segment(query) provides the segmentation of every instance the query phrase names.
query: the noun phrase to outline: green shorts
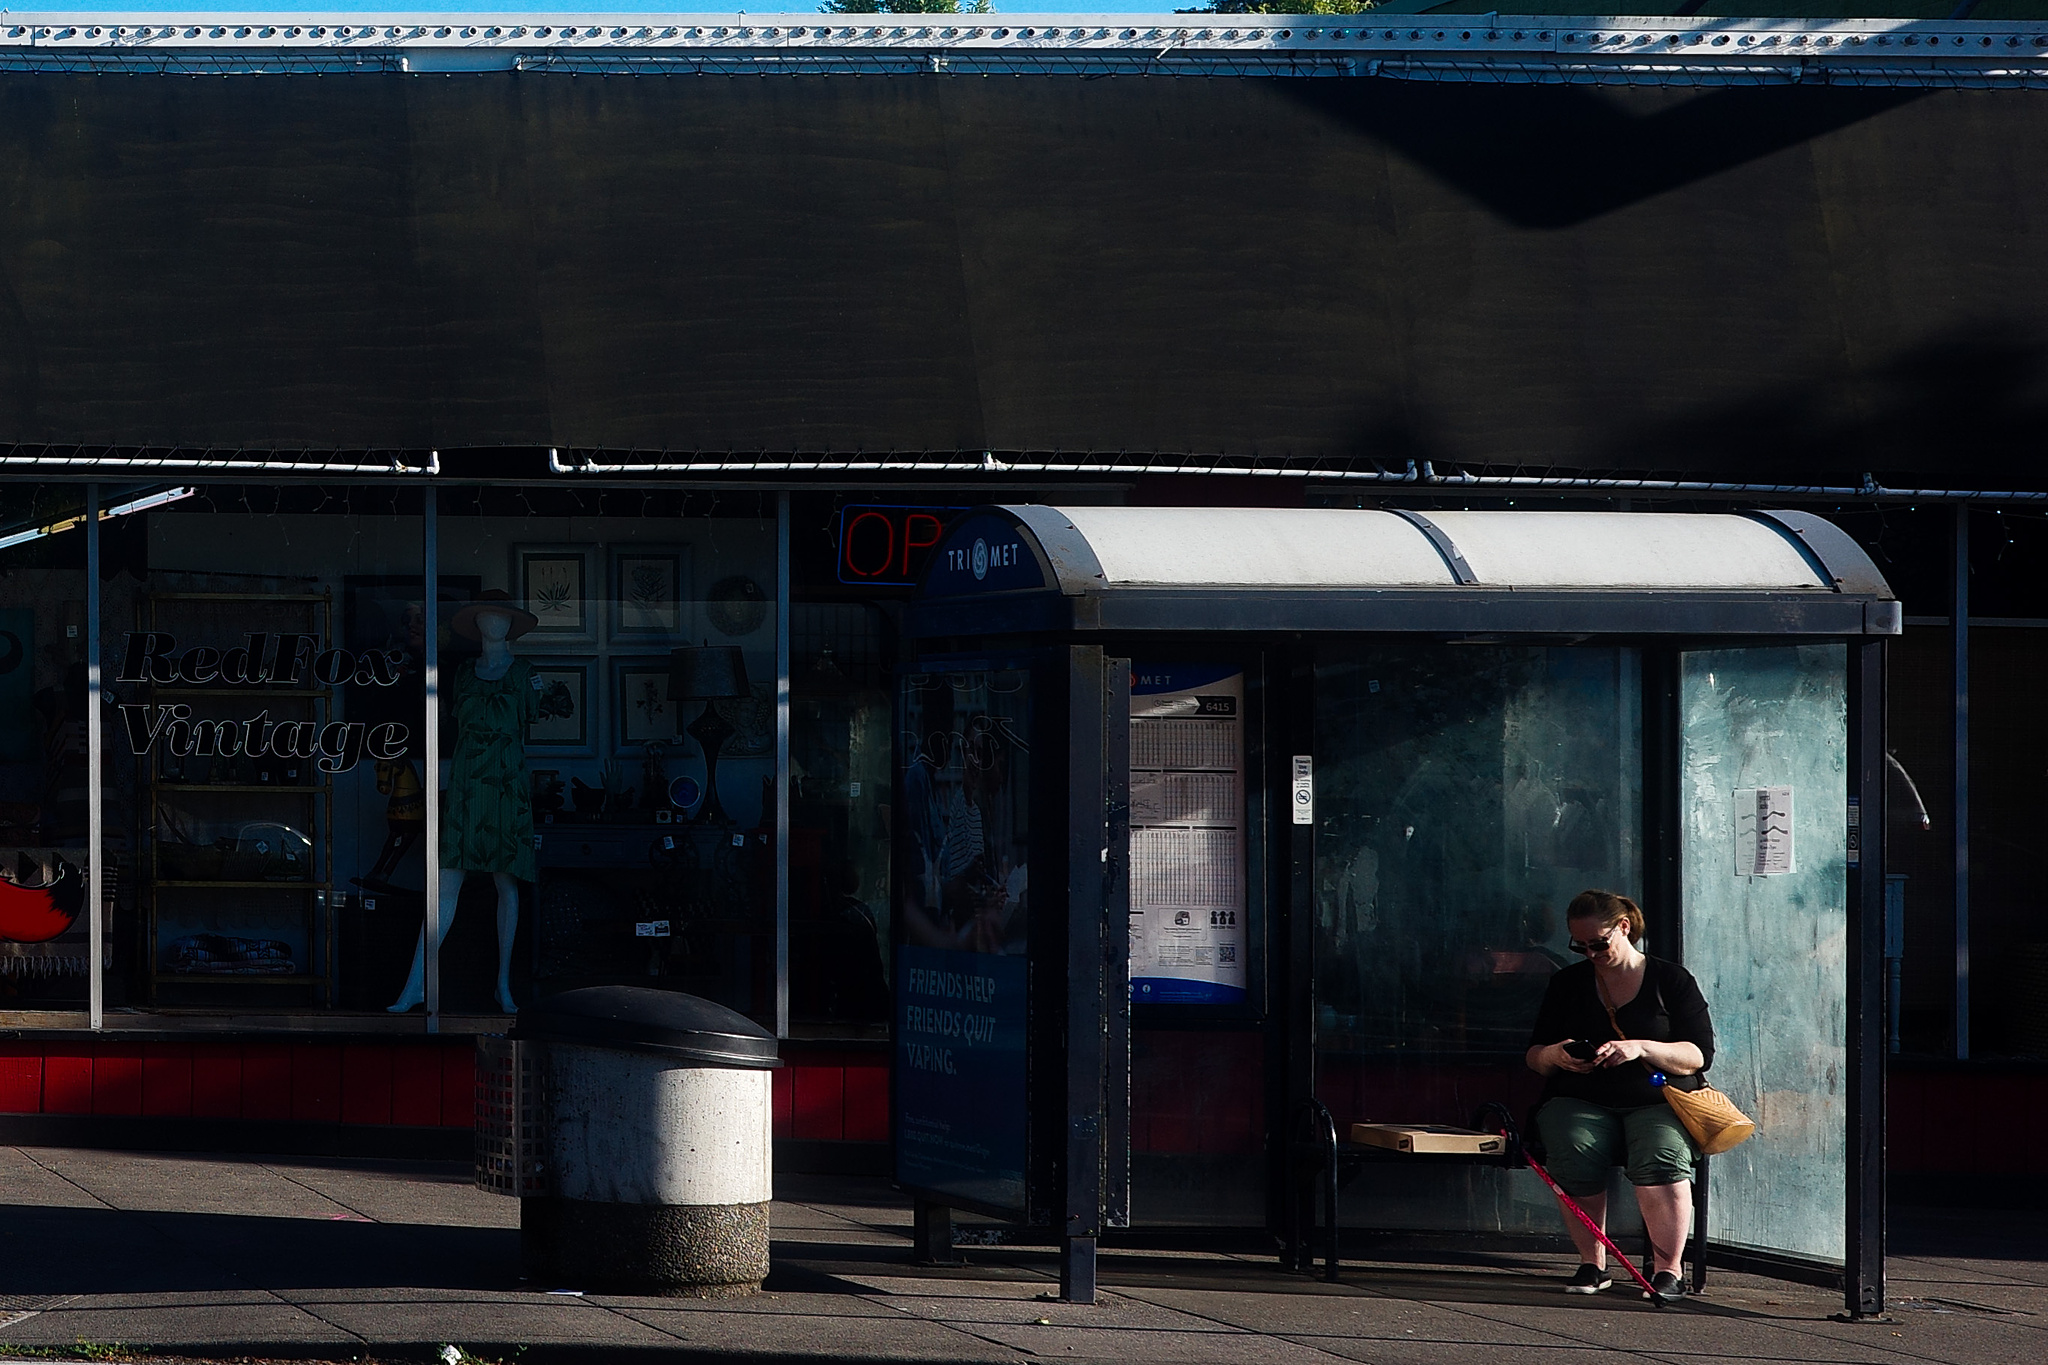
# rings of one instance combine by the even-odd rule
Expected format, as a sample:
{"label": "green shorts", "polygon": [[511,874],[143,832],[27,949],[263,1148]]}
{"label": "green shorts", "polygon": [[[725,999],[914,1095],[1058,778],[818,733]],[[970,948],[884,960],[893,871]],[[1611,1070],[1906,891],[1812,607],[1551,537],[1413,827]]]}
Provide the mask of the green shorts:
{"label": "green shorts", "polygon": [[1691,1179],[1699,1152],[1668,1103],[1621,1109],[1561,1097],[1546,1101],[1536,1113],[1537,1129],[1547,1154],[1546,1169],[1565,1191],[1577,1199],[1605,1193],[1609,1168],[1624,1165],[1628,1180],[1635,1186],[1667,1185]]}

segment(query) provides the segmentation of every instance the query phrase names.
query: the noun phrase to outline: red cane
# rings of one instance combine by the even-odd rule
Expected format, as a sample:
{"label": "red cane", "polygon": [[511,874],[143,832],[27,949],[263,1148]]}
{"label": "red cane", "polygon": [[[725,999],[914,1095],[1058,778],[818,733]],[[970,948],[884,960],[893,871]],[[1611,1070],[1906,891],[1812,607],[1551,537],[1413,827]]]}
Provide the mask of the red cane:
{"label": "red cane", "polygon": [[1527,1154],[1525,1149],[1523,1156],[1528,1165],[1544,1182],[1564,1205],[1607,1249],[1637,1283],[1641,1285],[1651,1302],[1661,1310],[1665,1305],[1664,1300],[1656,1292],[1653,1286],[1599,1226],[1553,1179],[1542,1166]]}

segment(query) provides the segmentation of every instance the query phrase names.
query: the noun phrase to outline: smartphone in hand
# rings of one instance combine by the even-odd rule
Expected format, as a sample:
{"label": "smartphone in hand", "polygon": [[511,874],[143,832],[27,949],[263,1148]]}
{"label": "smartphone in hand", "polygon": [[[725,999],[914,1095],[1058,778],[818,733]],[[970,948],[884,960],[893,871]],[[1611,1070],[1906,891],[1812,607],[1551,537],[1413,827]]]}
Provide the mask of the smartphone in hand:
{"label": "smartphone in hand", "polygon": [[1579,1061],[1589,1063],[1594,1060],[1599,1045],[1589,1040],[1569,1040],[1563,1044],[1563,1049],[1567,1055]]}

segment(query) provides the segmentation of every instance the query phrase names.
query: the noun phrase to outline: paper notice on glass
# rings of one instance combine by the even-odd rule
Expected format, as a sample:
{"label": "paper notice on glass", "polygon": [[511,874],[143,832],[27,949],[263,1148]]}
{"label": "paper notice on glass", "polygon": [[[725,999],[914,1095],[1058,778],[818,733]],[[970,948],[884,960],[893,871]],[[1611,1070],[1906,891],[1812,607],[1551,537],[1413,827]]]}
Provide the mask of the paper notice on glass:
{"label": "paper notice on glass", "polygon": [[1314,780],[1312,755],[1295,755],[1292,760],[1292,823],[1296,825],[1314,825]]}
{"label": "paper notice on glass", "polygon": [[1765,876],[1796,872],[1792,786],[1776,786],[1735,790],[1733,794],[1735,845],[1735,873],[1739,876]]}
{"label": "paper notice on glass", "polygon": [[1134,1003],[1218,1003],[1243,999],[1246,985],[1246,902],[1243,765],[1244,677],[1231,665],[1135,665],[1131,704],[1131,782],[1130,975]]}

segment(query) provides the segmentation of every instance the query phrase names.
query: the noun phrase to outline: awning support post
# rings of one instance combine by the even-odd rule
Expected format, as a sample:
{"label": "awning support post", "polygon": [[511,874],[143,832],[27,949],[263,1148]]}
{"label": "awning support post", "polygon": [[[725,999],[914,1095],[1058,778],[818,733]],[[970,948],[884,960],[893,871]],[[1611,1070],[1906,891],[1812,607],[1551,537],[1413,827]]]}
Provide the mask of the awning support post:
{"label": "awning support post", "polygon": [[1951,618],[1954,695],[1953,726],[1953,761],[1954,767],[1952,833],[1954,917],[1954,1053],[1957,1060],[1967,1060],[1970,1054],[1970,836],[1969,611],[1970,507],[1966,504],[1954,508]]}
{"label": "awning support post", "polygon": [[88,882],[85,912],[88,920],[88,997],[90,1030],[99,1031],[104,1027],[105,945],[104,867],[107,854],[104,831],[104,793],[102,655],[102,588],[101,485],[94,483],[87,486],[86,551],[87,691],[86,703],[87,793],[87,850]]}
{"label": "awning support post", "polygon": [[1886,879],[1884,873],[1886,818],[1885,645],[1875,638],[1849,645],[1850,798],[1854,802],[1848,873],[1847,982],[1848,1129],[1845,1146],[1845,1318],[1854,1322],[1884,1315],[1885,1293],[1885,1123],[1887,1046],[1885,961]]}

